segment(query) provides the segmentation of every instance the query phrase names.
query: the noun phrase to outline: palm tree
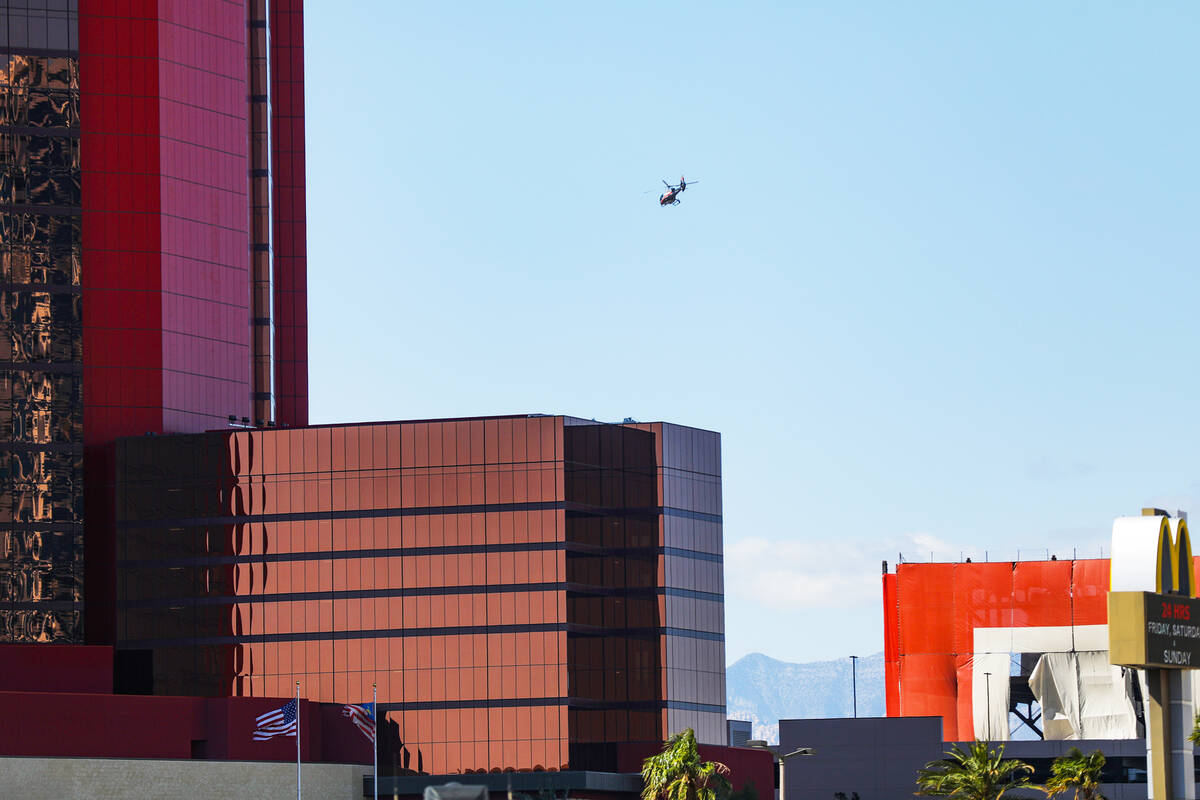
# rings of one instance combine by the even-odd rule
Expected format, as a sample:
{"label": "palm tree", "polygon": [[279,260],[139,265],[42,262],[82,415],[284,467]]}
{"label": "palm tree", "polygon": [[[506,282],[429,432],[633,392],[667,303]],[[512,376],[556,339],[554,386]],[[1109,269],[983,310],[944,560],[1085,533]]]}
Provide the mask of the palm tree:
{"label": "palm tree", "polygon": [[642,772],[644,786],[641,796],[643,800],[716,800],[718,788],[726,789],[728,782],[721,776],[730,770],[722,763],[701,761],[694,732],[690,727],[668,739],[661,753],[646,758],[643,763]]}
{"label": "palm tree", "polygon": [[1102,769],[1106,761],[1104,754],[1097,750],[1086,756],[1077,748],[1072,748],[1068,753],[1055,759],[1051,766],[1052,777],[1045,785],[1044,789],[1050,797],[1074,791],[1076,800],[1105,800],[1099,789]]}
{"label": "palm tree", "polygon": [[1017,759],[1003,760],[1004,746],[992,751],[989,742],[976,740],[965,750],[956,744],[945,754],[947,758],[930,762],[917,774],[918,795],[953,798],[963,800],[999,800],[1008,790],[1030,786],[1031,766]]}

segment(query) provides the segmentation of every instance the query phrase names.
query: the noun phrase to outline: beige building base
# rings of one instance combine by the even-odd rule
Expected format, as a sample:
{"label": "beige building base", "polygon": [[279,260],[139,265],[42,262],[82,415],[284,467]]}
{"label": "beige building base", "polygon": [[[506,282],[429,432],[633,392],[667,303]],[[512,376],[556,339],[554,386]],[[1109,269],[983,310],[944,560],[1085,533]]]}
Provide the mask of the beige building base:
{"label": "beige building base", "polygon": [[[296,764],[284,762],[253,762],[239,761],[0,757],[0,797],[18,800],[145,800],[150,797],[156,800],[286,800],[296,799]],[[363,777],[371,772],[370,766],[336,764],[303,764],[302,769],[302,800],[363,800]]]}

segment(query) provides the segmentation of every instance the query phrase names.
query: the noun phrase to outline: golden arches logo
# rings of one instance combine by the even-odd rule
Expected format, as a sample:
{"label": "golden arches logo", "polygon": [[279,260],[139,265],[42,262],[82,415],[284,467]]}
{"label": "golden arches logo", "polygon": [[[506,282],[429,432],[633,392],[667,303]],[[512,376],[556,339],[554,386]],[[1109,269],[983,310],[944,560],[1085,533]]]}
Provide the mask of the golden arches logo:
{"label": "golden arches logo", "polygon": [[1197,596],[1190,539],[1186,518],[1173,518],[1160,509],[1144,509],[1141,517],[1120,517],[1113,523],[1110,581],[1112,591],[1136,591],[1183,595],[1191,597]]}
{"label": "golden arches logo", "polygon": [[1156,592],[1195,596],[1194,586],[1192,550],[1186,520],[1181,519],[1177,521],[1176,530],[1172,532],[1169,518],[1157,517],[1161,522],[1159,533]]}

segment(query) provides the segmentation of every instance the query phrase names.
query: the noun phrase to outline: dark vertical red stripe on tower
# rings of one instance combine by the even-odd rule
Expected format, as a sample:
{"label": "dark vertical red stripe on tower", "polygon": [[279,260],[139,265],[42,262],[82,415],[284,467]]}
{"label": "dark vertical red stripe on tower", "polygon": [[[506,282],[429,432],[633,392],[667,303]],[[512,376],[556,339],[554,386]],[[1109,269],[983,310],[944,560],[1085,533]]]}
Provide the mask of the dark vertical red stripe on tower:
{"label": "dark vertical red stripe on tower", "polygon": [[274,192],[276,414],[279,424],[299,426],[308,424],[305,168],[303,23],[302,0],[271,0],[270,27],[272,50],[272,101],[274,152],[273,174]]}

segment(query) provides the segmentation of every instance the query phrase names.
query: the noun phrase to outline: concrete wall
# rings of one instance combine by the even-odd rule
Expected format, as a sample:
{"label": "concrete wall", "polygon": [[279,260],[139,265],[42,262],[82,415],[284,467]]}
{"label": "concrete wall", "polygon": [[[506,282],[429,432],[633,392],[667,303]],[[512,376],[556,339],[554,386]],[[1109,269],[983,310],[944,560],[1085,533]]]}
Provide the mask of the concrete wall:
{"label": "concrete wall", "polygon": [[[237,761],[91,759],[0,757],[0,797],[16,800],[114,800],[154,798],[158,800],[229,800],[296,797],[296,768],[294,763],[251,762]],[[306,800],[363,800],[363,776],[371,771],[371,767],[337,764],[303,764],[302,769],[302,797]]]}

